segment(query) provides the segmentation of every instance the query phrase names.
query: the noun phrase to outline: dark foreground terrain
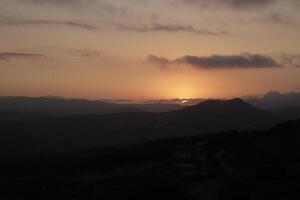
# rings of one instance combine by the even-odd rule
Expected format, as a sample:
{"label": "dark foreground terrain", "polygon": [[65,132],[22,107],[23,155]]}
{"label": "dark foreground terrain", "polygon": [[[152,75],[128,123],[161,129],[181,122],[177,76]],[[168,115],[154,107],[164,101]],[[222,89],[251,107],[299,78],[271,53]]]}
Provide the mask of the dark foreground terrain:
{"label": "dark foreground terrain", "polygon": [[213,134],[160,140],[126,147],[94,149],[92,150],[27,157],[26,159],[2,158],[1,181],[0,199],[40,199],[47,200],[105,199],[115,200],[120,199],[172,199],[230,200],[291,199],[300,199],[300,120],[283,123],[269,130],[261,131],[230,131]]}

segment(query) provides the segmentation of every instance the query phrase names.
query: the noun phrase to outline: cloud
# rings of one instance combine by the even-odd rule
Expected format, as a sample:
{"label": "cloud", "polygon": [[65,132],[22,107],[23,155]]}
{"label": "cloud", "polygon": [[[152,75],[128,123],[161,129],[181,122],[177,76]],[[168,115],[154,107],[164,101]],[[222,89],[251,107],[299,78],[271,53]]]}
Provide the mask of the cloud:
{"label": "cloud", "polygon": [[32,25],[55,25],[68,26],[83,29],[91,31],[95,31],[101,29],[97,26],[89,24],[73,21],[65,21],[47,20],[21,19],[14,18],[2,16],[0,16],[0,26],[13,26]]}
{"label": "cloud", "polygon": [[76,56],[88,58],[97,57],[101,56],[101,52],[96,50],[82,49],[78,49],[80,50],[75,50],[74,53],[75,57]]}
{"label": "cloud", "polygon": [[121,24],[115,23],[114,25],[119,29],[121,30],[139,32],[143,33],[148,32],[166,32],[170,33],[177,32],[188,32],[201,35],[225,35],[228,33],[225,31],[221,31],[223,30],[218,31],[214,31],[198,29],[195,28],[191,25],[170,24],[153,23],[149,25],[131,25]]}
{"label": "cloud", "polygon": [[49,6],[58,8],[67,9],[71,9],[72,11],[76,10],[78,12],[85,11],[83,10],[90,12],[92,11],[109,13],[120,12],[119,8],[116,6],[112,4],[112,2],[105,0],[14,0],[26,5],[30,5],[38,7],[45,9],[49,9]]}
{"label": "cloud", "polygon": [[290,13],[283,13],[285,14],[278,12],[271,12],[264,15],[259,16],[246,20],[240,20],[244,23],[253,22],[265,23],[269,23],[285,25],[298,25],[299,23],[299,22],[295,16],[294,16]]}
{"label": "cloud", "polygon": [[53,23],[53,24],[64,25],[65,25],[79,28],[88,30],[93,31],[99,30],[101,29],[97,26],[85,23],[76,22],[72,21],[65,21],[61,22],[55,21],[49,21]]}
{"label": "cloud", "polygon": [[280,23],[284,24],[292,22],[292,18],[288,18],[288,17],[278,13],[272,13],[268,15],[262,20],[264,20],[268,22],[276,23]]}
{"label": "cloud", "polygon": [[53,59],[47,56],[42,54],[28,53],[9,52],[0,52],[0,60],[4,61],[8,61],[16,59],[25,59],[38,60],[42,59],[53,60]]}
{"label": "cloud", "polygon": [[189,65],[197,69],[231,69],[238,68],[242,69],[257,68],[266,68],[281,67],[282,65],[277,62],[271,57],[257,54],[243,53],[245,54],[233,55],[213,55],[208,57],[202,56],[195,56],[187,55],[180,58],[174,60],[170,60],[166,58],[162,57],[158,57],[153,55],[147,57],[147,62],[157,65],[163,65],[168,68],[171,65]]}
{"label": "cloud", "polygon": [[148,63],[154,64],[161,68],[162,69],[167,69],[170,67],[168,67],[172,62],[166,58],[162,57],[160,57],[153,55],[148,55],[146,61]]}
{"label": "cloud", "polygon": [[230,7],[236,9],[236,8],[240,9],[257,8],[262,7],[269,6],[278,1],[276,0],[179,0],[184,3],[198,5],[202,7],[208,7],[221,6],[225,6]]}
{"label": "cloud", "polygon": [[246,53],[246,54],[223,56],[225,55],[213,55],[209,57],[204,57],[190,56],[188,55],[181,58],[176,61],[178,62],[185,63],[193,66],[196,68],[208,68],[206,69],[215,68],[260,68],[279,67],[280,65],[273,58],[266,56],[256,54],[252,54]]}
{"label": "cloud", "polygon": [[[276,0],[172,0],[175,1],[180,1],[184,3],[194,4],[203,5],[201,6],[220,5],[226,5],[231,6],[237,8],[241,7],[241,8],[245,7],[245,8],[249,7],[258,6],[263,6],[272,4],[278,1]],[[101,4],[106,3],[106,1],[104,0],[16,0],[41,5],[45,5],[49,4],[56,5],[80,5],[96,3]],[[145,3],[145,1],[144,1],[139,0],[139,1],[133,3]],[[128,3],[132,3],[132,1],[127,0]]]}
{"label": "cloud", "polygon": [[300,54],[285,54],[285,53],[281,55],[280,58],[282,63],[287,66],[298,67],[300,67]]}
{"label": "cloud", "polygon": [[62,6],[69,5],[80,5],[86,3],[84,4],[91,3],[95,2],[95,0],[22,0],[23,2],[36,4],[39,5],[45,5],[49,4],[56,5],[64,5]]}

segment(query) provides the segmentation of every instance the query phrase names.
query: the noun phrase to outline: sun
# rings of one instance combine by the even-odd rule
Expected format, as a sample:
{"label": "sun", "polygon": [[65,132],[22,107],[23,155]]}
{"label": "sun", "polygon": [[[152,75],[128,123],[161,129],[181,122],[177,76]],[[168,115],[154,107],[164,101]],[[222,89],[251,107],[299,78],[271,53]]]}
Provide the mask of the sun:
{"label": "sun", "polygon": [[183,100],[182,99],[181,104],[185,104],[189,102],[188,100]]}

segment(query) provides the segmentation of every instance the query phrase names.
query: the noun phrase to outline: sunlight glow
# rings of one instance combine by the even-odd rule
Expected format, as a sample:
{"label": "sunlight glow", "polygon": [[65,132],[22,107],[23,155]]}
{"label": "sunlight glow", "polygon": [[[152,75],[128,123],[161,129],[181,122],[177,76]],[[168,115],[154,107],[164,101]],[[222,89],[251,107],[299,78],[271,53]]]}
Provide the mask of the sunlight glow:
{"label": "sunlight glow", "polygon": [[188,100],[182,100],[181,103],[184,104],[188,103]]}

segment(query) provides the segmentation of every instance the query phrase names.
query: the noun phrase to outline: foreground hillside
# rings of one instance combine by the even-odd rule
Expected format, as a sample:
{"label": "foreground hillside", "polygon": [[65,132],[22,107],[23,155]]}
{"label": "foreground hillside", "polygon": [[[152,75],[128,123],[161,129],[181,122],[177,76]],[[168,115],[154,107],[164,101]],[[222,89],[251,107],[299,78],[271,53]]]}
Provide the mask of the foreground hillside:
{"label": "foreground hillside", "polygon": [[208,200],[227,200],[244,199],[254,200],[277,199],[298,199],[300,195],[300,120],[281,124],[267,131],[246,131],[242,132],[232,131],[206,135],[156,141],[127,147],[117,148],[98,149],[61,154],[51,154],[17,162],[6,162],[6,165],[2,165],[1,176],[2,191],[0,195],[2,199],[83,199],[170,199],[191,200],[195,199]]}

